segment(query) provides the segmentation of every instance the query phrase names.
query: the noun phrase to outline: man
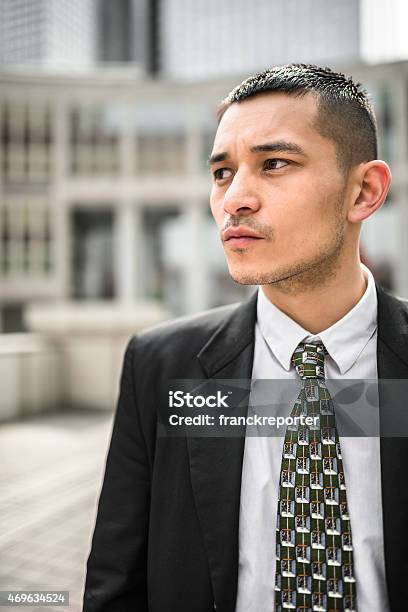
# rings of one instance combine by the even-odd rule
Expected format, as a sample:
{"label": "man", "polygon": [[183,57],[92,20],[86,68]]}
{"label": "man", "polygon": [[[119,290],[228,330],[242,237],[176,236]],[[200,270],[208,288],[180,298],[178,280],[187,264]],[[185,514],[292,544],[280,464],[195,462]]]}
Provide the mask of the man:
{"label": "man", "polygon": [[[387,163],[377,160],[376,126],[373,111],[362,88],[340,74],[311,65],[287,65],[253,76],[233,90],[220,106],[218,128],[210,161],[213,180],[210,208],[219,227],[231,276],[239,283],[260,286],[247,302],[167,323],[132,338],[126,351],[119,399],[88,567],[84,601],[84,612],[209,612],[259,612],[277,610],[358,610],[362,612],[406,610],[405,580],[408,575],[408,560],[405,554],[408,452],[405,438],[375,437],[339,438],[334,421],[326,420],[328,435],[308,429],[302,440],[300,429],[289,429],[283,437],[164,436],[157,427],[158,413],[168,410],[161,391],[176,379],[302,379],[302,393],[319,393],[320,419],[333,419],[322,407],[332,405],[323,379],[404,379],[408,377],[408,312],[404,303],[382,291],[358,256],[361,224],[383,204],[391,181]],[[304,394],[294,408],[308,405]],[[385,423],[380,399],[380,424]]]}

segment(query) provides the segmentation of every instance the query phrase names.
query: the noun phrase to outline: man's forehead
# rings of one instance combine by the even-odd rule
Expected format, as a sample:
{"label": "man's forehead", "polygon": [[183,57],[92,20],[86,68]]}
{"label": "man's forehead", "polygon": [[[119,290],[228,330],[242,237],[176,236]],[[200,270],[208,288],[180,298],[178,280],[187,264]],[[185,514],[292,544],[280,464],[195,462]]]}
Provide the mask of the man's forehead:
{"label": "man's forehead", "polygon": [[275,137],[278,132],[288,132],[302,134],[311,130],[317,113],[317,104],[315,96],[310,93],[299,96],[290,95],[280,92],[265,92],[251,97],[242,101],[232,103],[226,110],[220,122],[215,138],[215,142],[237,136],[255,136],[267,138]]}

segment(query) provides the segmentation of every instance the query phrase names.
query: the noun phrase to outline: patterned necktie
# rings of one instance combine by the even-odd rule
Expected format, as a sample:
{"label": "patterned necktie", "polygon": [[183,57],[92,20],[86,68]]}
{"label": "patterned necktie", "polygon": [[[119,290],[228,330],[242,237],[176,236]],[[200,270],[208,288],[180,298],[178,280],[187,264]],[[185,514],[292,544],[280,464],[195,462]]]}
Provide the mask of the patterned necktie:
{"label": "patterned necktie", "polygon": [[280,477],[276,540],[275,611],[282,612],[287,609],[324,612],[335,611],[347,612],[356,611],[356,585],[353,569],[353,552],[345,482],[339,441],[336,427],[333,403],[325,383],[324,359],[327,352],[323,344],[312,344],[301,342],[292,356],[292,361],[303,383],[291,414],[294,417],[315,417],[312,425],[301,424],[301,419],[294,419],[294,425],[288,425],[284,441]]}

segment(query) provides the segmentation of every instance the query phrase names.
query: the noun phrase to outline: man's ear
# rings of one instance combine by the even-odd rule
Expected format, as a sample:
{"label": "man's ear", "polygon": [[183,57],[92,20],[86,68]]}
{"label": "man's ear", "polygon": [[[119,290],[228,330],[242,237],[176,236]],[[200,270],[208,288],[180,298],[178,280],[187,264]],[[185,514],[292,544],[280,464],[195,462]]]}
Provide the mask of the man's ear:
{"label": "man's ear", "polygon": [[385,200],[389,190],[391,182],[391,172],[387,163],[381,160],[374,160],[359,165],[353,172],[352,185],[352,198],[347,217],[350,222],[355,223],[363,221],[381,207]]}

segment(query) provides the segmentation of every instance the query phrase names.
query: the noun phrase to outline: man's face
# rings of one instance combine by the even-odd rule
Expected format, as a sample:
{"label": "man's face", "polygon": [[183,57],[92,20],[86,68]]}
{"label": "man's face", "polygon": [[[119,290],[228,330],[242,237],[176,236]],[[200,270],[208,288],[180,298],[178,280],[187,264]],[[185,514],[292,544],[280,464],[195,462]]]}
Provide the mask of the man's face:
{"label": "man's face", "polygon": [[217,130],[212,154],[211,168],[213,175],[213,185],[211,195],[211,210],[220,230],[231,276],[241,284],[265,284],[276,283],[280,286],[309,277],[330,262],[334,263],[342,249],[346,227],[345,196],[345,178],[339,170],[334,142],[320,135],[313,124],[317,116],[317,108],[314,96],[310,94],[298,98],[281,93],[265,93],[231,105],[226,111]]}

